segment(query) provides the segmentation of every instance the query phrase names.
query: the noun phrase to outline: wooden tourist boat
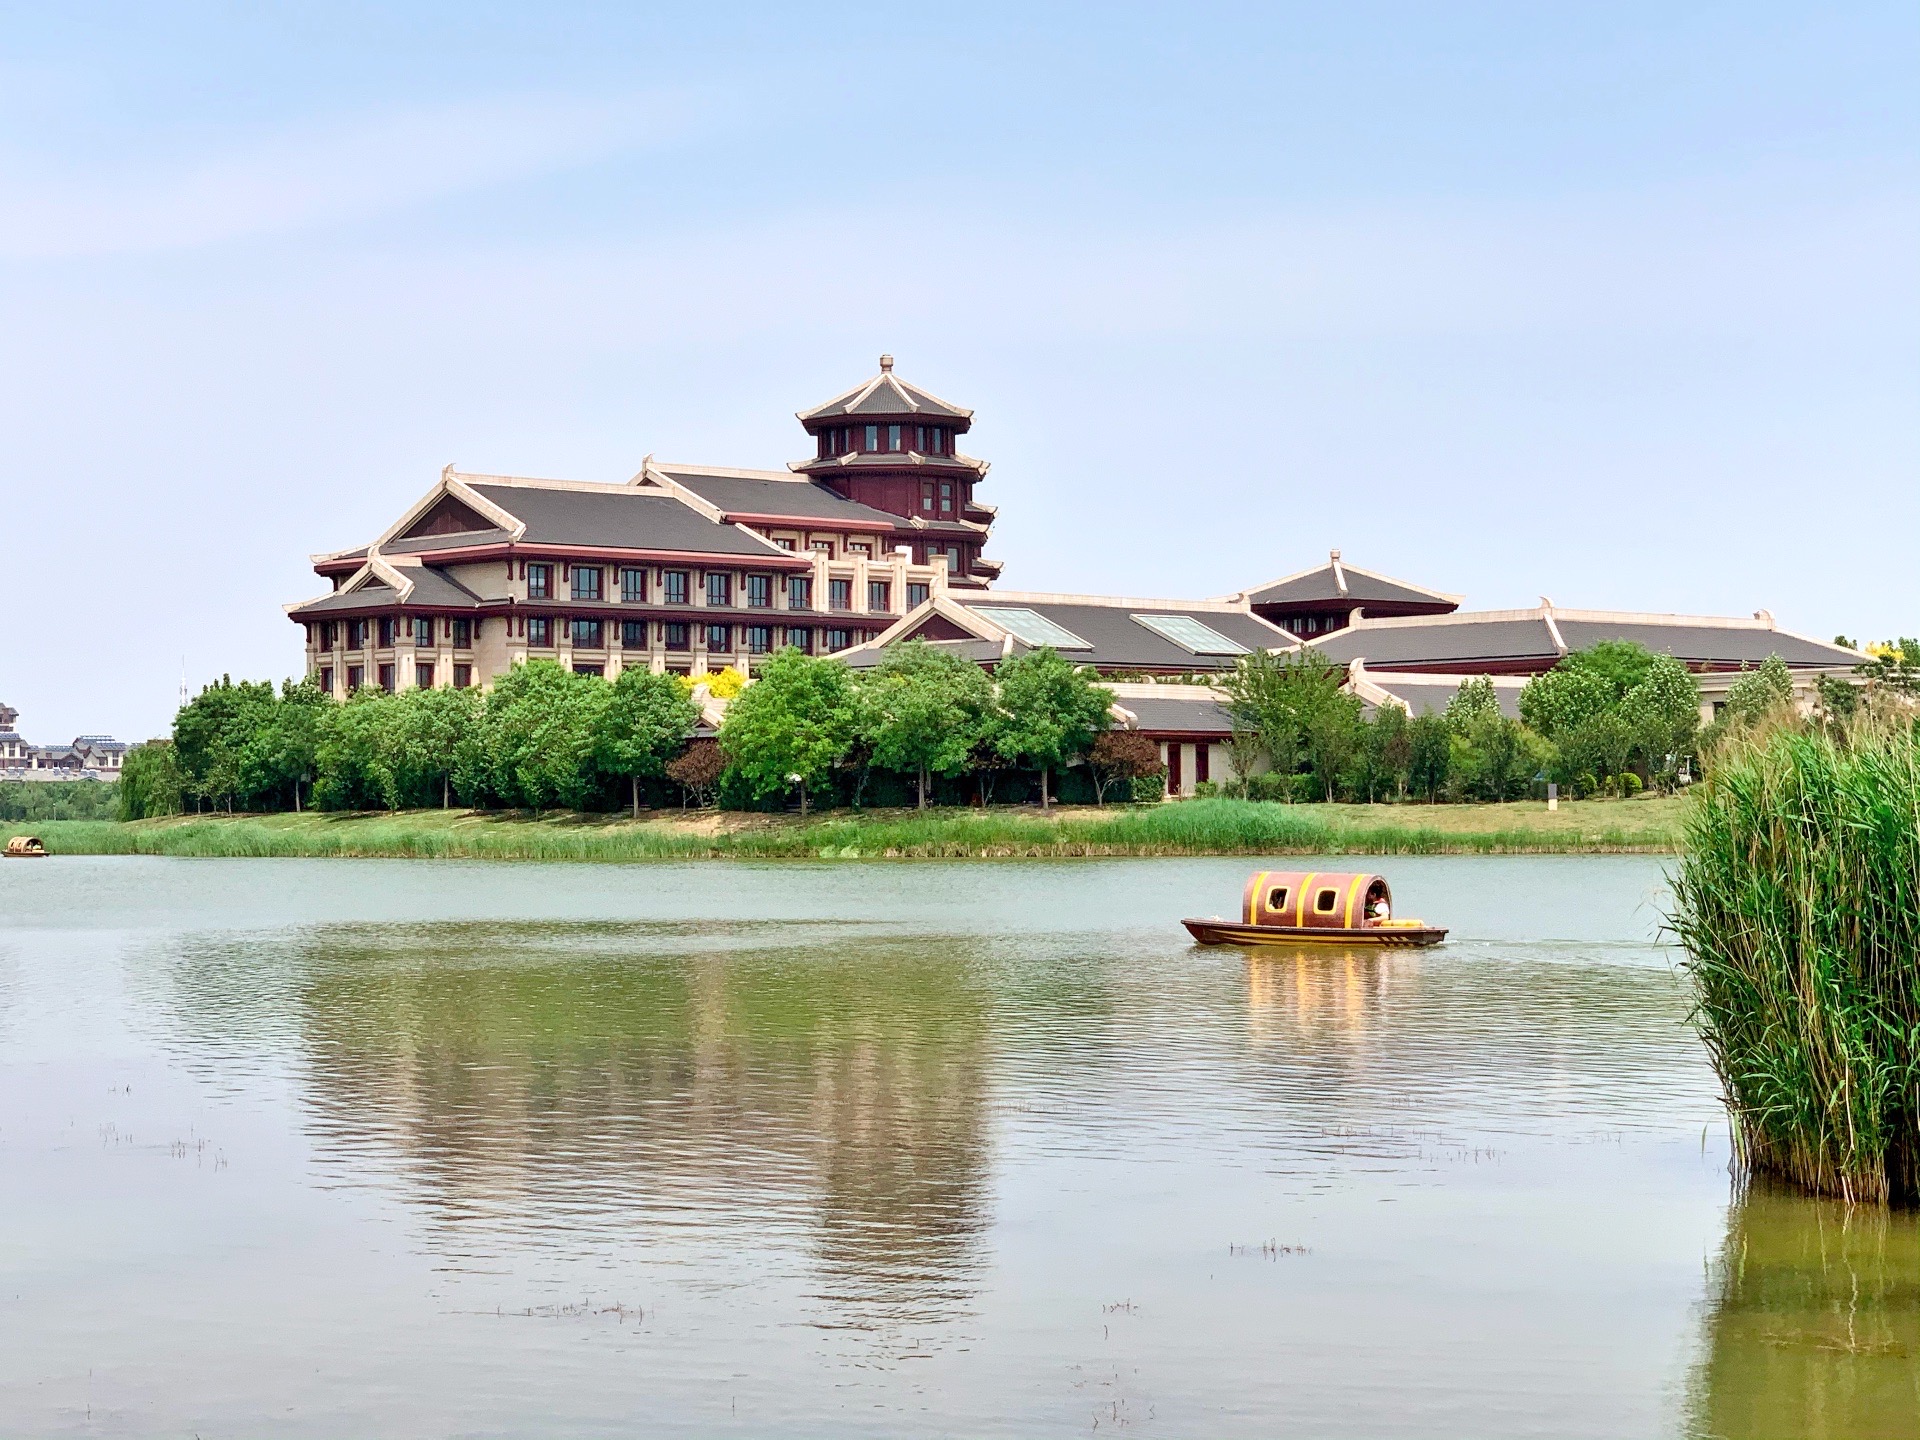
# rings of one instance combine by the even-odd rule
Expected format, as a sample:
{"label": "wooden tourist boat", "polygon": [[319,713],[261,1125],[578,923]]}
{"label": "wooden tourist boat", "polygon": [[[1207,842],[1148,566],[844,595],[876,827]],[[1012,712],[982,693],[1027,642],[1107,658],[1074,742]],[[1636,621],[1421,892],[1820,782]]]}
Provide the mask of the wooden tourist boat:
{"label": "wooden tourist boat", "polygon": [[44,857],[48,854],[40,838],[33,836],[16,836],[9,840],[3,853],[8,858],[23,858]]}
{"label": "wooden tourist boat", "polygon": [[1246,886],[1240,920],[1187,919],[1182,922],[1197,942],[1204,944],[1277,944],[1326,943],[1421,947],[1441,943],[1448,929],[1393,916],[1391,890],[1384,876],[1345,872],[1256,872]]}

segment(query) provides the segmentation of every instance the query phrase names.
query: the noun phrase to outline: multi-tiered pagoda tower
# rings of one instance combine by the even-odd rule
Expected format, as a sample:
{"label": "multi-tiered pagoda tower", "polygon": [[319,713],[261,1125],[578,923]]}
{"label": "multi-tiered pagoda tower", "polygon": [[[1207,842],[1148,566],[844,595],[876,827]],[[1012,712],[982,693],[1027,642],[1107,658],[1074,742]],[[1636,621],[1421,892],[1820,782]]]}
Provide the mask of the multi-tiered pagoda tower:
{"label": "multi-tiered pagoda tower", "polygon": [[797,416],[816,443],[816,454],[789,467],[848,499],[907,519],[914,563],[947,562],[950,585],[982,587],[998,576],[1001,563],[981,557],[996,512],[974,500],[974,490],[990,466],[959,451],[958,440],[970,429],[972,413],[894,376],[892,355],[881,355],[879,375]]}

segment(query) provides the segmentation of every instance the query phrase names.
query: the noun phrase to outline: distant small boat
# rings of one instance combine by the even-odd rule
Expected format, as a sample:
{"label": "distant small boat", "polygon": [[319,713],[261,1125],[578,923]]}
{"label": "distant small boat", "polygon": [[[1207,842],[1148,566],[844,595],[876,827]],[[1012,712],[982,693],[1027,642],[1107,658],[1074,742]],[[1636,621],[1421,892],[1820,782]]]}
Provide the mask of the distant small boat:
{"label": "distant small boat", "polygon": [[1240,920],[1187,919],[1182,922],[1196,941],[1203,944],[1286,944],[1315,943],[1423,947],[1439,944],[1449,932],[1420,920],[1393,917],[1391,890],[1384,877],[1374,874],[1314,872],[1256,872],[1246,886]]}
{"label": "distant small boat", "polygon": [[9,840],[3,853],[6,858],[25,858],[44,857],[48,854],[40,838],[33,836],[16,836]]}

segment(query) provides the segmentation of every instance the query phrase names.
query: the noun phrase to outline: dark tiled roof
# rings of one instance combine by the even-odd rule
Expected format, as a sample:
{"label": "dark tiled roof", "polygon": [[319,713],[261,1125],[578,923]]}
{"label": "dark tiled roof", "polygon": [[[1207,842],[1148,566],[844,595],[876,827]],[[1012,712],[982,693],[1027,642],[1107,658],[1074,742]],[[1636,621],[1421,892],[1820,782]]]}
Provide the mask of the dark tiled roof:
{"label": "dark tiled roof", "polygon": [[[1340,664],[1363,658],[1371,671],[1403,666],[1459,666],[1469,673],[1475,663],[1557,660],[1560,652],[1541,612],[1483,612],[1486,619],[1469,612],[1429,619],[1364,622],[1311,642],[1315,649]],[[1774,653],[1794,666],[1851,666],[1860,658],[1847,649],[1780,631],[1761,621],[1717,623],[1702,618],[1555,611],[1553,619],[1568,650],[1579,650],[1604,640],[1628,640],[1697,665],[1722,666],[1757,665]]]}
{"label": "dark tiled roof", "polygon": [[821,519],[867,524],[884,533],[906,523],[903,518],[844,498],[810,480],[723,475],[659,466],[659,470],[726,513],[793,517],[797,519]]}
{"label": "dark tiled roof", "polygon": [[1397,622],[1375,626],[1361,623],[1309,643],[1330,660],[1344,664],[1356,658],[1364,659],[1370,669],[1400,664],[1450,663],[1459,660],[1511,660],[1558,656],[1559,652],[1544,621],[1536,616],[1470,622],[1458,617],[1436,617],[1433,623]]}
{"label": "dark tiled roof", "polygon": [[[1366,677],[1370,683],[1402,700],[1414,717],[1428,712],[1443,713],[1457,692],[1461,677],[1451,677],[1441,680],[1385,675],[1370,670]],[[1521,718],[1518,703],[1520,687],[1495,685],[1495,692],[1502,715],[1515,719]]]}
{"label": "dark tiled roof", "polygon": [[802,421],[848,416],[865,418],[894,416],[923,419],[970,419],[972,412],[946,401],[884,370],[881,374],[817,406],[798,414]]}
{"label": "dark tiled roof", "polygon": [[1845,648],[1760,626],[1731,626],[1691,625],[1681,618],[1631,624],[1560,617],[1557,624],[1569,648],[1579,650],[1604,640],[1633,639],[1656,653],[1667,653],[1684,660],[1730,664],[1746,663],[1756,666],[1777,653],[1789,666],[1850,666],[1860,664],[1860,656]]}
{"label": "dark tiled roof", "polygon": [[777,548],[727,524],[708,520],[677,497],[664,492],[616,486],[590,490],[586,489],[468,482],[476,493],[526,523],[524,542],[764,557]]}
{"label": "dark tiled roof", "polygon": [[1361,605],[1367,603],[1452,603],[1452,598],[1410,584],[1343,565],[1340,569],[1348,587],[1342,592],[1331,561],[1314,570],[1280,580],[1247,592],[1250,603],[1270,605],[1316,603],[1335,605]]}
{"label": "dark tiled roof", "polygon": [[407,604],[433,606],[447,608],[476,608],[482,603],[482,598],[441,570],[431,567],[399,566],[399,572],[414,582],[407,599]]}
{"label": "dark tiled roof", "polygon": [[[978,664],[989,665],[997,663],[1002,655],[1002,647],[999,641],[967,640],[940,640],[927,642],[933,648],[957,654]],[[882,647],[867,645],[837,656],[854,669],[870,669],[880,664],[886,653]],[[1016,651],[1025,648],[1016,645]]]}
{"label": "dark tiled roof", "polygon": [[1135,716],[1137,729],[1150,732],[1183,732],[1225,735],[1232,731],[1231,720],[1225,708],[1218,700],[1188,697],[1142,697],[1120,696],[1115,703]]}
{"label": "dark tiled roof", "polygon": [[1295,640],[1283,630],[1244,612],[1183,607],[1163,602],[1105,604],[1039,600],[989,591],[948,597],[968,609],[1030,609],[1088,642],[1092,650],[1061,650],[1064,655],[1078,662],[1113,669],[1204,671],[1233,669],[1235,656],[1198,655],[1130,618],[1133,614],[1187,615],[1250,650],[1289,647]]}
{"label": "dark tiled roof", "polygon": [[354,612],[396,607],[399,603],[397,591],[387,585],[369,585],[353,591],[337,592],[297,606],[290,613],[296,618],[331,613]]}
{"label": "dark tiled roof", "polygon": [[398,555],[417,553],[429,553],[440,550],[465,548],[471,546],[505,543],[512,538],[507,532],[494,527],[485,530],[442,534],[389,541],[382,547],[385,554]]}

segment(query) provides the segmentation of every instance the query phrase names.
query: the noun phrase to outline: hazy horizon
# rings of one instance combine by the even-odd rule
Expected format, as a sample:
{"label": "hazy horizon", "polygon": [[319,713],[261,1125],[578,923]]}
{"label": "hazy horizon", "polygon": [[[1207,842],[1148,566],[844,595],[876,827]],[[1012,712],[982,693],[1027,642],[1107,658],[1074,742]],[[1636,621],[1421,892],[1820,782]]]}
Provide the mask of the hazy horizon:
{"label": "hazy horizon", "polygon": [[1786,629],[1871,640],[1920,629],[1920,577],[1898,546],[1920,523],[1919,13],[1910,6],[1342,7],[1106,7],[1097,13],[980,5],[940,16],[876,7],[752,7],[680,17],[596,7],[403,6],[15,12],[0,69],[0,293],[7,302],[3,418],[11,457],[0,515],[0,695],[35,742],[163,733],[181,680],[297,675],[302,636],[280,607],[324,590],[307,557],[369,541],[454,462],[460,469],[622,482],[645,457],[772,469],[807,452],[795,413],[872,374],[883,350],[912,381],[972,408],[1004,588],[1209,597],[1342,556],[1490,609],[1530,605],[1744,615],[1766,607]]}

